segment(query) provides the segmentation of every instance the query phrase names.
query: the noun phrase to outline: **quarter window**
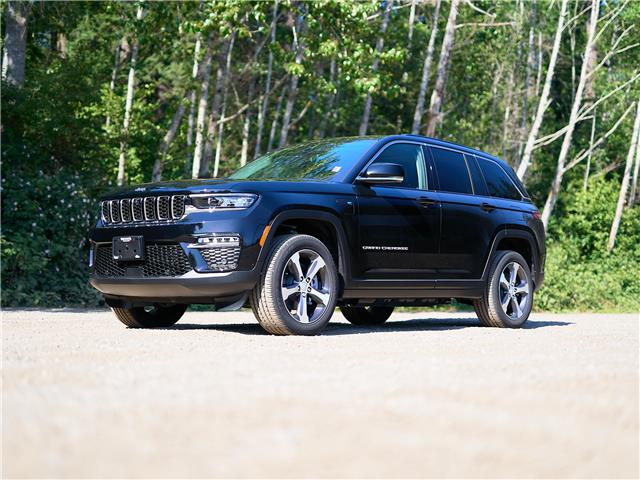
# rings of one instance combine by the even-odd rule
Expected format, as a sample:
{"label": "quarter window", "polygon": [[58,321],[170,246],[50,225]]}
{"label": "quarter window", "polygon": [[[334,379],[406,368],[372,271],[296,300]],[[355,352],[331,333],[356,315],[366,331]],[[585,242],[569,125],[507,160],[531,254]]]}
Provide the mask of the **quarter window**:
{"label": "quarter window", "polygon": [[390,163],[397,164],[403,167],[404,171],[404,181],[400,184],[394,184],[397,186],[408,188],[427,189],[426,174],[425,164],[421,146],[415,144],[399,143],[390,146],[383,150],[381,154],[375,159],[373,163]]}
{"label": "quarter window", "polygon": [[472,194],[473,192],[466,163],[463,154],[454,151],[431,147],[440,187],[441,191],[466,194]]}
{"label": "quarter window", "polygon": [[480,157],[477,157],[478,162],[484,176],[490,196],[516,200],[521,200],[522,196],[511,180],[498,164]]}

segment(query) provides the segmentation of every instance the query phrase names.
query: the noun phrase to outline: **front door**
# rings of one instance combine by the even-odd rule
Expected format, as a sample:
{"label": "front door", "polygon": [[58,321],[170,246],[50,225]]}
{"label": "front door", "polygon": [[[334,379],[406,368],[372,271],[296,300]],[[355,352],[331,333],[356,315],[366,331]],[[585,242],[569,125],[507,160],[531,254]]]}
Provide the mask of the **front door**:
{"label": "front door", "polygon": [[439,246],[440,228],[440,205],[438,197],[429,182],[430,178],[422,147],[419,143],[400,142],[388,145],[379,153],[372,163],[392,163],[401,165],[404,169],[404,180],[401,184],[387,185],[358,185],[357,190],[357,207],[359,238],[358,264],[354,272],[357,277],[367,280],[402,279],[429,280],[435,278]]}

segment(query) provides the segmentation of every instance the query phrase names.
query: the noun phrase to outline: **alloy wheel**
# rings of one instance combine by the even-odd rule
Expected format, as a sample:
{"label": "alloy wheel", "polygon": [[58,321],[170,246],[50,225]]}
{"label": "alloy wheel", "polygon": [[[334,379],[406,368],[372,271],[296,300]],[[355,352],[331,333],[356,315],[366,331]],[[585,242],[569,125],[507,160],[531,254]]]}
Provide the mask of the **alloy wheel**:
{"label": "alloy wheel", "polygon": [[524,270],[520,264],[516,262],[510,262],[504,268],[500,276],[499,287],[499,297],[501,306],[505,314],[510,318],[517,321],[524,313],[527,309],[527,305],[530,300],[530,287],[529,282]]}
{"label": "alloy wheel", "polygon": [[309,249],[303,249],[292,254],[288,260],[282,273],[281,286],[282,299],[289,313],[298,323],[312,323],[317,321],[330,303],[331,293],[334,287],[324,260],[317,252]]}

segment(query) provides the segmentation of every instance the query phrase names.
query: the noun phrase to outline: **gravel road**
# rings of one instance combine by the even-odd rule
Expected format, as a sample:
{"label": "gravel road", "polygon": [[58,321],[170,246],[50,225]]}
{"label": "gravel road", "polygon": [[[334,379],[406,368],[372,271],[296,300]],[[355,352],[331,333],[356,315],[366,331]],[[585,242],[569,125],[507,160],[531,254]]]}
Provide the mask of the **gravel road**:
{"label": "gravel road", "polygon": [[250,313],[188,313],[174,328],[159,330],[126,330],[109,311],[3,311],[2,326],[2,457],[3,477],[385,477],[639,477],[639,315],[534,315],[524,330],[483,329],[471,314],[397,313],[384,326],[371,329],[350,326],[339,314],[322,337],[276,337],[263,334]]}

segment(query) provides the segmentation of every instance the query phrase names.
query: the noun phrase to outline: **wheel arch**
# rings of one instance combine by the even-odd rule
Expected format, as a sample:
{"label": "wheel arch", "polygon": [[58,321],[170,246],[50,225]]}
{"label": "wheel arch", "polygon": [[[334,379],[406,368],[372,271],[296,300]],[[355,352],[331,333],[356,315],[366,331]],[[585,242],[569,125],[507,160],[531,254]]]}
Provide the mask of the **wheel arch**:
{"label": "wheel arch", "polygon": [[[487,260],[487,265],[499,250],[511,250],[516,252],[523,256],[530,268],[536,289],[541,285],[537,285],[538,274],[540,270],[540,254],[533,233],[524,229],[514,228],[508,228],[498,232],[494,238],[492,245],[492,249]],[[486,268],[483,277],[487,275]]]}
{"label": "wheel arch", "polygon": [[258,260],[258,265],[261,270],[267,254],[270,250],[275,238],[280,235],[294,232],[311,235],[317,238],[325,244],[334,258],[340,278],[341,288],[350,277],[350,255],[345,231],[337,216],[326,211],[311,209],[292,209],[279,213],[270,221],[268,233],[260,252]]}

